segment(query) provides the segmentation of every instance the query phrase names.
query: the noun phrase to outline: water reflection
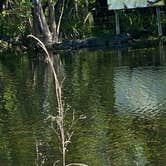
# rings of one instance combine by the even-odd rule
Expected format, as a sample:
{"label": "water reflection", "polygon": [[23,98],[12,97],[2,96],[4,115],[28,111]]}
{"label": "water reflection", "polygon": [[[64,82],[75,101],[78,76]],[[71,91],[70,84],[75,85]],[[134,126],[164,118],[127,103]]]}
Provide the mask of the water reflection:
{"label": "water reflection", "polygon": [[[164,166],[166,162],[166,137],[165,133],[166,125],[166,71],[165,52],[166,48],[161,43],[159,46],[151,48],[112,50],[106,50],[88,51],[84,50],[76,52],[74,55],[63,55],[64,69],[57,69],[61,73],[65,70],[64,95],[65,102],[70,106],[68,109],[69,119],[73,114],[72,110],[75,110],[76,115],[83,114],[87,116],[86,120],[80,122],[75,128],[75,132],[69,148],[67,159],[67,163],[74,162],[79,162],[87,164],[90,166],[128,166],[147,165],[154,166],[159,165]],[[0,162],[4,165],[40,165],[43,160],[45,160],[45,165],[51,165],[60,158],[58,146],[55,133],[52,130],[46,120],[49,114],[53,114],[56,107],[53,79],[49,66],[41,61],[33,61],[23,57],[10,60],[0,60],[0,158]],[[42,156],[36,155],[36,150],[42,154]]]}
{"label": "water reflection", "polygon": [[[163,131],[166,127],[164,123],[165,119],[166,100],[165,76],[166,72],[165,63],[165,48],[161,44],[159,48],[143,49],[135,49],[112,51],[104,51],[90,52],[89,54],[82,52],[74,58],[67,59],[71,64],[69,72],[71,75],[68,83],[71,82],[70,89],[66,88],[66,93],[69,93],[69,100],[77,111],[88,113],[88,121],[79,127],[81,134],[76,136],[72,151],[73,152],[71,158],[73,157],[73,153],[77,154],[74,160],[79,160],[88,161],[89,165],[101,166],[118,165],[124,165],[128,166],[137,165],[164,165],[165,161],[164,155],[165,153],[165,135]],[[66,68],[68,68],[68,64],[66,64]]]}
{"label": "water reflection", "polygon": [[[49,142],[51,133],[48,129],[48,125],[44,123],[47,116],[47,112],[43,107],[43,101],[45,101],[45,93],[46,95],[44,84],[44,73],[47,66],[42,63],[39,66],[38,61],[34,64],[24,57],[21,58],[5,59],[1,60],[0,66],[1,76],[0,74],[1,89],[0,94],[1,98],[0,103],[0,133],[1,137],[0,146],[0,160],[3,165],[34,165],[36,160],[35,144],[36,140],[43,140]],[[53,98],[53,94],[50,93],[49,96]]]}
{"label": "water reflection", "polygon": [[116,96],[115,106],[119,112],[127,114],[135,114],[139,116],[145,116],[148,118],[153,118],[151,117],[164,113],[161,111],[165,111],[166,106],[165,108],[166,95],[165,94],[166,90],[165,83],[166,85],[166,80],[165,76],[166,72],[166,68],[164,67],[157,67],[151,66],[153,67],[138,67],[131,70],[130,68],[126,67],[122,67],[115,69],[115,73],[114,82],[115,86]]}
{"label": "water reflection", "polygon": [[[0,144],[1,162],[5,165],[19,165],[23,164],[28,161],[32,163],[33,158],[33,154],[31,152],[32,146],[33,140],[33,131],[29,129],[33,126],[29,126],[28,123],[31,123],[37,117],[28,118],[29,114],[31,115],[31,109],[32,107],[31,100],[28,95],[24,96],[27,92],[31,93],[31,89],[28,86],[32,85],[29,80],[25,80],[25,75],[30,76],[30,70],[24,70],[25,74],[20,74],[24,71],[18,71],[15,62],[19,65],[24,64],[24,69],[28,67],[25,59],[20,60],[16,60],[13,64],[4,60],[0,65],[1,77],[0,75],[1,89],[0,94],[1,98],[0,103],[0,131],[1,139]],[[20,85],[22,84],[26,85],[26,88]],[[22,100],[25,96],[27,99]],[[22,79],[20,80],[19,75]],[[23,110],[25,111],[20,111]]]}

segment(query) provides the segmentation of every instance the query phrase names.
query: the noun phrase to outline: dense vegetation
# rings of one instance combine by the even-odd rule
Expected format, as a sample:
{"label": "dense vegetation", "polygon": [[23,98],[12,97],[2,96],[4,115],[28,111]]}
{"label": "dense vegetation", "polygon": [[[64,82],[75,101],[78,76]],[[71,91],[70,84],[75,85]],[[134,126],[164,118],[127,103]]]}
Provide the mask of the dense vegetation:
{"label": "dense vegetation", "polygon": [[[54,2],[55,1],[43,1],[38,5],[42,5],[42,9],[46,18],[46,22],[45,27],[48,26],[50,32],[53,33],[53,29],[54,27],[57,34],[57,36],[61,36],[61,38],[80,38],[84,36],[90,30],[86,26],[89,22],[88,17],[90,18],[88,14],[88,2],[84,0],[80,1],[72,1],[74,0],[62,1],[58,0]],[[38,1],[29,2],[31,0],[20,0],[16,1],[14,0],[10,1],[6,0],[6,1],[1,2],[0,9],[0,39],[9,42],[16,42],[23,38],[30,33],[38,33],[39,35],[43,35],[42,27],[39,25],[35,25],[36,23],[38,24],[35,11],[38,6],[37,5]],[[50,12],[52,6],[55,13],[53,17],[55,20],[50,19],[51,10]],[[57,25],[51,25],[55,23]]]}
{"label": "dense vegetation", "polygon": [[[84,38],[88,36],[98,35],[102,35],[104,33],[108,33],[115,34],[115,28],[114,11],[108,11],[106,1],[96,0],[40,0],[42,1],[34,0],[9,0],[1,0],[0,7],[0,48],[7,47],[13,47],[13,45],[21,43],[25,45],[25,39],[28,34],[32,33],[39,37],[47,44],[58,42],[67,39]],[[122,11],[124,10],[119,11],[120,16],[121,28],[121,32],[133,30],[138,30],[147,29],[150,35],[154,36],[157,35],[156,18],[155,8],[143,8],[145,9],[132,10]],[[166,20],[165,14],[165,10],[166,9],[162,8],[163,12],[162,17],[163,30],[165,30]]]}

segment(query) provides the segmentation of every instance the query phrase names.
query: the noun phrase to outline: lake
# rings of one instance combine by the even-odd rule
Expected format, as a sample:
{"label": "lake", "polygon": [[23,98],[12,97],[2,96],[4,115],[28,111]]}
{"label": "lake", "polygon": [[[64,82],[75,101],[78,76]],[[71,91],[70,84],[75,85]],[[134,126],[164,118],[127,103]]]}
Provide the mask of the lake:
{"label": "lake", "polygon": [[[166,58],[166,47],[161,43],[149,48],[131,48],[115,49],[81,50],[73,52],[66,52],[61,54],[63,67],[59,70],[64,74],[63,91],[64,105],[66,113],[65,129],[69,127],[74,114],[76,119],[81,116],[87,117],[79,120],[73,129],[74,133],[68,148],[67,157],[67,163],[83,163],[92,166],[165,166],[166,160]],[[56,114],[57,108],[54,82],[51,71],[47,64],[42,59],[32,58],[25,56],[18,55],[8,57],[0,56],[0,165],[5,166],[23,166],[46,165],[50,166],[56,162],[60,166],[60,157],[59,146],[57,136],[52,128],[48,116]]]}

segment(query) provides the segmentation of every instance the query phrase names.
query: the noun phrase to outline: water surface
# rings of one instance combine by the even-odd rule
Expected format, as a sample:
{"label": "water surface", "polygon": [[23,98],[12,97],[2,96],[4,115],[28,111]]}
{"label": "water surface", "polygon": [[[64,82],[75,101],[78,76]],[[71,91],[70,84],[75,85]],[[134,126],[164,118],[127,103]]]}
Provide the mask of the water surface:
{"label": "water surface", "polygon": [[[74,54],[68,53],[63,54],[63,59],[65,79],[63,86],[65,107],[68,109],[68,122],[72,116],[74,110],[75,116],[86,115],[86,119],[80,120],[74,128],[75,132],[68,150],[67,157],[67,163],[74,162],[79,162],[94,166],[157,166],[155,165],[165,166],[166,160],[166,136],[165,132],[166,128],[166,59],[165,54],[166,48],[161,46],[154,46],[156,47],[137,49],[129,48],[121,50],[114,50],[110,49],[91,51],[84,50],[78,51]],[[47,117],[51,114],[55,114],[56,110],[55,94],[52,75],[47,64],[39,60],[30,60],[24,57],[8,59],[1,58],[0,63],[0,162],[4,166],[34,166],[38,161],[39,157],[36,153],[36,143],[40,144],[39,149],[43,157],[41,160],[45,161],[46,165],[51,165],[60,158],[56,135],[50,127]]]}

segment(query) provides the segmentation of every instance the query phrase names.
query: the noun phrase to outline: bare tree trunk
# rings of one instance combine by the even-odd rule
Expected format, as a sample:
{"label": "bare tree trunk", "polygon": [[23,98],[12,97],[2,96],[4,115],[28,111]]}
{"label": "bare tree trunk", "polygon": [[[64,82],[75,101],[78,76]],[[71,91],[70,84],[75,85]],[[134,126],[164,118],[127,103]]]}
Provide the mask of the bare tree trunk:
{"label": "bare tree trunk", "polygon": [[41,40],[42,38],[43,43],[47,45],[52,44],[52,35],[49,29],[44,13],[42,8],[41,1],[39,0],[34,0],[34,2],[32,10],[33,21],[33,25],[35,36],[38,36]]}
{"label": "bare tree trunk", "polygon": [[[59,43],[60,28],[62,20],[63,14],[64,14],[65,4],[65,0],[58,0],[55,5],[52,0],[48,0],[49,8],[49,14],[50,28],[52,33],[53,39],[53,41],[57,43],[58,41]],[[55,14],[55,8],[57,11],[60,10],[60,13],[58,21],[56,23]]]}
{"label": "bare tree trunk", "polygon": [[58,38],[59,38],[60,30],[60,26],[62,21],[63,13],[64,15],[65,4],[65,0],[62,0],[62,4],[60,16],[59,17],[59,21],[57,26],[57,30],[56,30]]}
{"label": "bare tree trunk", "polygon": [[[58,43],[59,41],[60,28],[62,20],[63,15],[64,13],[66,0],[57,0],[56,3],[52,0],[47,0],[46,4],[49,4],[45,6],[48,7],[49,14],[48,23],[47,23],[45,15],[42,7],[41,0],[33,0],[32,17],[33,15],[33,27],[34,35],[38,37],[45,45],[51,45],[55,43]],[[56,23],[55,13],[55,9],[56,7],[57,13],[59,16],[59,18]],[[60,12],[59,14],[58,12],[59,10]]]}
{"label": "bare tree trunk", "polygon": [[55,10],[54,6],[55,6],[53,2],[51,1],[53,0],[48,0],[49,8],[49,15],[50,29],[52,33],[52,41],[54,42],[58,42],[58,38],[56,29],[57,29],[56,23],[55,20]]}

